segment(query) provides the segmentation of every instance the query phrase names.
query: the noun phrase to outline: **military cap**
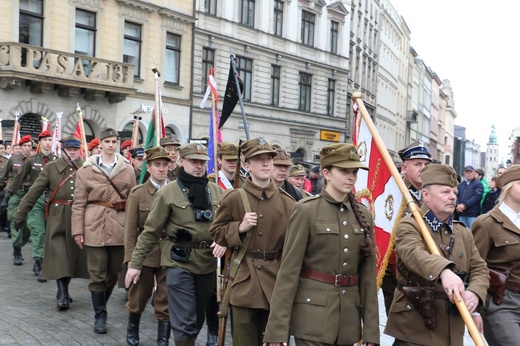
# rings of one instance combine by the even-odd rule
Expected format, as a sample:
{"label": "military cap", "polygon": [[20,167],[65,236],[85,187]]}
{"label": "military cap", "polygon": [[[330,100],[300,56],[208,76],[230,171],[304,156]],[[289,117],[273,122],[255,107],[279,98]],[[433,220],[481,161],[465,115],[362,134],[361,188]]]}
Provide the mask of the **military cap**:
{"label": "military cap", "polygon": [[423,188],[430,185],[441,185],[453,187],[457,187],[458,185],[457,173],[455,171],[451,166],[444,164],[432,164],[425,167],[421,170],[421,174],[422,186]]}
{"label": "military cap", "polygon": [[145,151],[143,147],[137,147],[129,150],[131,157],[144,157],[144,155]]}
{"label": "military cap", "polygon": [[122,142],[121,147],[120,149],[122,150],[127,147],[131,147],[132,145],[132,141],[130,140],[126,140]]}
{"label": "military cap", "polygon": [[39,144],[36,141],[32,140],[31,143],[32,143],[32,147],[33,149],[37,149]]}
{"label": "military cap", "polygon": [[90,151],[95,147],[99,145],[100,145],[100,140],[99,138],[95,138],[91,140],[88,145],[88,150]]}
{"label": "military cap", "polygon": [[277,165],[292,166],[293,164],[292,160],[291,159],[291,155],[283,149],[279,148],[274,151],[276,151],[276,155],[273,159],[273,164]]}
{"label": "military cap", "polygon": [[147,162],[148,162],[159,159],[163,159],[169,161],[171,161],[169,154],[164,148],[159,146],[160,147],[155,147],[147,149],[146,152],[146,158]]}
{"label": "military cap", "polygon": [[270,143],[266,141],[263,137],[258,137],[245,142],[240,147],[245,159],[262,154],[268,154],[273,157],[276,156],[276,151],[274,151]]}
{"label": "military cap", "polygon": [[51,131],[47,130],[43,130],[38,136],[38,140],[41,140],[43,138],[51,137],[53,136]]}
{"label": "military cap", "polygon": [[119,135],[117,131],[112,128],[106,127],[102,129],[99,137],[101,141],[106,138],[115,137],[117,137],[119,140]]}
{"label": "military cap", "polygon": [[188,143],[190,144],[183,145],[178,148],[180,158],[199,160],[204,160],[209,161],[210,159],[207,153],[207,147],[199,143]]}
{"label": "military cap", "polygon": [[424,146],[421,142],[415,141],[405,148],[398,151],[400,157],[403,162],[410,159],[425,159],[431,162],[431,155],[428,148]]}
{"label": "military cap", "polygon": [[294,165],[290,167],[289,174],[287,175],[291,177],[294,176],[302,176],[306,175],[306,171],[304,167],[302,165],[298,164],[299,165]]}
{"label": "military cap", "polygon": [[518,165],[513,165],[507,168],[502,175],[498,177],[496,181],[496,185],[498,189],[502,189],[505,185],[513,181],[520,180],[520,165],[516,164]]}
{"label": "military cap", "polygon": [[172,145],[177,146],[181,146],[181,144],[175,136],[171,135],[172,136],[167,136],[160,139],[160,146],[164,147],[167,146]]}
{"label": "military cap", "polygon": [[28,142],[31,142],[32,145],[32,137],[30,135],[26,135],[21,137],[19,143],[17,144],[21,145]]}
{"label": "military cap", "polygon": [[320,166],[323,167],[333,166],[341,168],[350,168],[354,169],[357,168],[366,170],[370,170],[368,167],[361,163],[359,154],[355,146],[351,144],[345,143],[341,143],[339,144],[334,144],[323,147],[320,152]]}
{"label": "military cap", "polygon": [[220,154],[222,158],[226,160],[234,160],[238,159],[238,145],[234,143],[224,142],[220,142],[222,143],[218,143],[218,147],[217,152],[219,156]]}
{"label": "military cap", "polygon": [[72,136],[68,136],[60,140],[60,144],[61,143],[63,148],[80,148],[81,146],[81,140],[71,135]]}

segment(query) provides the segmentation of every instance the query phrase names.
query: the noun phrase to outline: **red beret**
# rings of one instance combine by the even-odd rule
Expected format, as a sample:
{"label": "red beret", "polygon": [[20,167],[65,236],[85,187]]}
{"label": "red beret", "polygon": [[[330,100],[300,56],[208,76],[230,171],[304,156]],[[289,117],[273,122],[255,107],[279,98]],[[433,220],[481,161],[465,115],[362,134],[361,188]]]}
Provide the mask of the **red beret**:
{"label": "red beret", "polygon": [[132,145],[132,141],[130,140],[125,140],[121,145],[121,150],[127,147],[131,147]]}
{"label": "red beret", "polygon": [[43,138],[51,137],[53,136],[51,132],[49,130],[45,130],[41,132],[38,136],[38,140],[42,139]]}
{"label": "red beret", "polygon": [[30,135],[26,135],[22,137],[21,138],[19,142],[19,145],[21,145],[28,142],[32,142],[32,137]]}
{"label": "red beret", "polygon": [[93,141],[92,139],[88,145],[88,151],[90,151],[95,147],[99,145],[100,145],[100,140],[98,138],[94,138]]}

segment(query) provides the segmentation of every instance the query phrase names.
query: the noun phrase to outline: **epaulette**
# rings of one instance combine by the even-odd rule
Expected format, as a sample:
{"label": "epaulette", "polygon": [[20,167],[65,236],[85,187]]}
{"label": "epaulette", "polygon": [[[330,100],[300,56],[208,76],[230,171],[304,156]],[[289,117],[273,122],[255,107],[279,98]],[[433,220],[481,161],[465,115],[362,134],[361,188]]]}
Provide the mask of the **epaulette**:
{"label": "epaulette", "polygon": [[465,226],[465,223],[459,220],[453,220],[454,225],[455,223],[460,224],[467,228],[468,228],[466,224]]}
{"label": "epaulette", "polygon": [[141,184],[134,186],[131,190],[131,192],[133,192],[143,187],[144,185],[145,184]]}
{"label": "epaulette", "polygon": [[209,179],[211,179],[215,180],[216,175],[214,174],[216,173],[211,173],[207,175],[208,180]]}
{"label": "epaulette", "polygon": [[361,202],[360,202],[356,200],[356,202],[362,206],[367,209],[369,209],[366,205]]}
{"label": "epaulette", "polygon": [[310,201],[313,201],[321,197],[320,196],[319,194],[317,195],[309,196],[304,198],[299,201],[299,203],[306,203]]}

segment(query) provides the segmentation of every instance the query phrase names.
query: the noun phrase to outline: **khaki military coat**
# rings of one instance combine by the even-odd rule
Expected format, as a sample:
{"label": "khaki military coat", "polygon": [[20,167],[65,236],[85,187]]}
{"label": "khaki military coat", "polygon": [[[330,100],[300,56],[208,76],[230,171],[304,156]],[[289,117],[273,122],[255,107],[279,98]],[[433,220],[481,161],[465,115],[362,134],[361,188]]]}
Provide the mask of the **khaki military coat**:
{"label": "khaki military coat", "polygon": [[[468,273],[468,290],[476,294],[480,298],[479,309],[485,300],[489,283],[489,276],[486,264],[477,250],[470,231],[461,222],[453,221],[453,230],[455,238],[453,249],[450,259],[430,253],[420,233],[418,225],[412,215],[402,218],[397,227],[395,237],[395,245],[397,256],[397,279],[399,283],[406,286],[411,278],[417,277],[422,281],[421,285],[427,284],[434,287],[436,291],[443,292],[439,276],[445,268]],[[398,339],[420,345],[462,345],[465,325],[461,317],[448,313],[446,309],[446,300],[437,299],[435,309],[437,326],[435,330],[427,329],[422,318],[402,292],[396,289],[385,329],[385,333]],[[445,246],[450,246],[450,229],[443,225],[434,232],[439,241]],[[420,211],[423,216],[429,211],[428,205],[423,205]],[[428,229],[432,232],[432,224],[426,223]],[[437,247],[442,255],[441,247]]]}
{"label": "khaki military coat", "polygon": [[[153,203],[155,193],[157,189],[149,179],[144,183],[133,188],[128,198],[126,209],[125,234],[124,244],[125,246],[125,254],[124,261],[125,263],[130,262],[139,236],[144,229],[144,226]],[[147,257],[143,260],[142,265],[156,268],[160,267],[161,254],[158,242]]]}
{"label": "khaki military coat", "polygon": [[6,166],[8,161],[8,160],[5,156],[1,155],[0,156],[0,172],[2,172]]}
{"label": "khaki military coat", "polygon": [[[520,230],[496,205],[490,212],[480,215],[473,224],[472,229],[475,244],[481,256],[487,263],[488,267],[499,271],[504,272],[520,261]],[[520,266],[512,270],[508,277],[509,280],[520,283]]]}
{"label": "khaki military coat", "polygon": [[78,171],[75,184],[75,190],[74,203],[72,207],[72,235],[84,235],[84,245],[95,247],[110,246],[124,246],[125,211],[117,211],[113,208],[92,204],[92,202],[105,202],[114,203],[125,201],[135,185],[135,179],[134,170],[129,161],[117,153],[117,162],[110,173],[105,172],[117,187],[123,198],[121,198],[104,174],[102,174],[97,163],[99,155],[90,156]]}
{"label": "khaki military coat", "polygon": [[[26,159],[21,168],[19,172],[14,178],[8,189],[11,195],[17,192],[21,188],[24,183],[33,184],[36,179],[42,171],[45,164],[45,156],[41,151],[40,153],[32,156]],[[47,157],[49,162],[55,161],[56,157],[51,152]]]}
{"label": "khaki military coat", "polygon": [[[376,272],[375,255],[366,260],[361,251],[367,230],[374,239],[373,222],[370,212],[360,204],[360,208],[370,226],[370,230],[363,229],[358,222],[348,198],[342,202],[335,201],[324,189],[321,195],[303,199],[294,206],[288,227],[282,262],[271,303],[271,311],[263,342],[285,342],[291,334],[298,338],[326,344],[346,345],[355,343],[362,339],[365,342],[379,343],[379,314],[376,287]],[[305,278],[300,277],[301,269],[312,269],[326,274],[359,275],[359,285],[342,287]]]}
{"label": "khaki military coat", "polygon": [[[49,207],[49,214],[46,224],[46,237],[44,251],[43,277],[50,280],[56,280],[63,277],[84,278],[88,279],[89,275],[87,270],[86,253],[77,246],[71,234],[71,206],[51,202],[47,203]],[[13,217],[26,221],[27,215],[46,189],[51,196],[65,178],[66,182],[61,186],[54,196],[53,200],[72,201],[74,196],[76,175],[71,176],[75,171],[74,167],[63,158],[47,163],[27,193],[21,201]],[[82,165],[83,161],[81,159],[77,161],[78,166]]]}
{"label": "khaki military coat", "polygon": [[[253,232],[249,242],[248,251],[261,251],[269,252],[282,251],[289,217],[295,201],[282,190],[275,187],[272,181],[267,188],[263,189],[255,185],[251,180],[247,179],[242,187],[246,191],[252,212],[256,212],[258,218],[257,226],[248,232]],[[249,258],[246,254],[240,266],[232,284],[230,301],[232,305],[249,308],[268,309],[270,304],[276,278],[280,265],[281,259],[269,260]],[[244,248],[245,233],[239,233],[238,228],[244,217],[245,210],[239,190],[226,190],[222,197],[221,205],[209,233],[220,246]],[[232,261],[236,258],[237,252],[234,252]]]}
{"label": "khaki military coat", "polygon": [[[174,243],[168,238],[161,242],[161,266],[181,268],[195,274],[208,274],[216,270],[217,261],[209,247],[213,241],[209,233],[210,221],[195,221],[194,211],[188,199],[181,190],[177,181],[172,181],[157,191],[149,214],[144,226],[144,230],[138,238],[137,243],[133,252],[130,267],[137,269],[141,269],[145,259],[159,241],[164,229],[166,236],[176,238],[179,228],[185,229],[191,234],[193,242],[204,242],[208,246],[203,249],[192,249],[189,258],[189,262],[180,262],[171,259],[170,254]],[[212,182],[208,182],[208,187],[211,193],[212,201],[211,201],[213,217],[217,211],[222,191],[220,187]]]}
{"label": "khaki military coat", "polygon": [[23,164],[27,158],[20,154],[15,155],[11,156],[3,170],[0,173],[0,180],[1,188],[9,187],[13,180],[15,176],[19,173],[21,168]]}

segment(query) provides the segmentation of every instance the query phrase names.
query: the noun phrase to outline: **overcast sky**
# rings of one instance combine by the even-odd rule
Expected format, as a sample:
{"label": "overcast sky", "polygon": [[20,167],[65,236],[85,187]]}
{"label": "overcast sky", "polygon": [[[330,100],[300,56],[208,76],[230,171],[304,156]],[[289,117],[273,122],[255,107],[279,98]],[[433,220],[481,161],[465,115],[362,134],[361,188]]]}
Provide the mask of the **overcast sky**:
{"label": "overcast sky", "polygon": [[519,55],[520,11],[520,1],[448,0],[390,0],[394,7],[405,20],[411,30],[411,43],[421,59],[442,79],[449,79],[452,85],[457,116],[454,123],[466,127],[466,137],[470,140],[474,139],[481,147],[481,151],[485,151],[492,125],[496,125],[496,132],[500,149],[500,160],[510,158],[509,151],[511,130],[520,126],[520,118],[517,106],[520,100],[520,90],[516,86],[520,80]]}

